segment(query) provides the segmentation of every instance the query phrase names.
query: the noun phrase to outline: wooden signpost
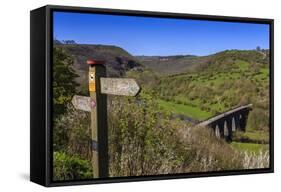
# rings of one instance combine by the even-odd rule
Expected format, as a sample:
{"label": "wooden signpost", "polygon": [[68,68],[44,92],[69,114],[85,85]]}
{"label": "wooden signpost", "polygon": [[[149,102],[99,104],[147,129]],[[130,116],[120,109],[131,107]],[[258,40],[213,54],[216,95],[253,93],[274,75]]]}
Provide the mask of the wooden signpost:
{"label": "wooden signpost", "polygon": [[72,99],[72,103],[75,108],[81,110],[89,112],[91,112],[92,107],[91,104],[91,98],[86,96],[81,96],[75,95]]}
{"label": "wooden signpost", "polygon": [[87,64],[89,65],[89,87],[90,97],[82,96],[75,95],[72,100],[73,106],[77,109],[89,112],[91,112],[91,119],[92,141],[92,155],[93,177],[96,178],[104,178],[108,177],[108,146],[107,119],[107,98],[106,94],[118,95],[131,96],[136,96],[140,90],[140,88],[134,79],[126,78],[106,78],[106,70],[103,61],[91,60],[87,60]]}
{"label": "wooden signpost", "polygon": [[135,96],[137,92],[138,93],[140,89],[138,85],[134,79],[126,78],[101,78],[101,93],[106,94],[120,95],[129,96]]}

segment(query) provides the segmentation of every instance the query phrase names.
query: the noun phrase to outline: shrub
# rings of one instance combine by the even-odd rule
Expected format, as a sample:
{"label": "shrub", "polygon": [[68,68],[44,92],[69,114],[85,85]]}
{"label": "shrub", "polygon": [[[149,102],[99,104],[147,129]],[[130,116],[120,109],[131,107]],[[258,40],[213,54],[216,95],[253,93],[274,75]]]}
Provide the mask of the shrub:
{"label": "shrub", "polygon": [[53,178],[55,181],[62,180],[72,180],[92,178],[92,173],[91,164],[89,161],[81,159],[79,156],[75,155],[70,155],[63,152],[54,152],[53,155]]}
{"label": "shrub", "polygon": [[269,112],[260,108],[255,108],[251,111],[250,111],[247,122],[247,129],[254,130],[266,130],[267,132],[269,125]]}
{"label": "shrub", "polygon": [[181,172],[199,172],[214,171],[229,170],[242,169],[243,167],[242,159],[242,155],[238,152],[232,148],[222,139],[217,139],[214,135],[213,130],[207,127],[183,127],[183,129],[179,129],[179,134],[181,135],[184,145],[189,147],[185,150],[184,162],[184,166],[182,166]]}
{"label": "shrub", "polygon": [[182,145],[175,137],[175,126],[171,124],[167,116],[163,114],[159,114],[159,108],[150,97],[142,95],[137,98],[137,100],[142,100],[142,102],[138,102],[133,98],[115,97],[116,101],[109,109],[109,154],[110,176],[126,176],[149,175],[171,173],[182,164],[181,158],[179,153],[182,149]]}
{"label": "shrub", "polygon": [[53,108],[54,112],[53,113],[54,118],[56,118],[65,113],[66,109],[67,103],[71,101],[73,94],[74,92],[75,94],[75,88],[80,84],[77,84],[75,80],[78,76],[74,70],[72,66],[73,66],[73,59],[69,55],[65,53],[63,49],[61,48],[54,47],[53,52],[54,53],[53,60],[53,104]]}
{"label": "shrub", "polygon": [[67,107],[67,112],[62,116],[54,120],[53,133],[53,146],[55,151],[64,151],[70,154],[79,154],[82,158],[89,159],[91,158],[91,140],[90,119],[89,114],[90,113],[75,109],[70,103]]}
{"label": "shrub", "polygon": [[159,174],[192,172],[243,169],[242,159],[239,153],[230,147],[225,141],[217,139],[210,128],[205,128],[193,127],[187,123],[178,119],[170,119],[169,114],[159,113],[159,106],[149,96],[141,95],[136,99],[144,102],[138,102],[133,98],[116,97],[116,102],[109,107],[109,154],[110,176],[154,175]]}

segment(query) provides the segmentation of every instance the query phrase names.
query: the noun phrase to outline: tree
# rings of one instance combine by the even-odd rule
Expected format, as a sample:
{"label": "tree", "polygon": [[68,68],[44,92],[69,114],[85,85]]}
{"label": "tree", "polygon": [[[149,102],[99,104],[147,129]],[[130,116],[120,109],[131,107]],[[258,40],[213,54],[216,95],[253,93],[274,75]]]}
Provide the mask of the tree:
{"label": "tree", "polygon": [[53,109],[54,119],[63,114],[66,112],[67,104],[71,101],[72,97],[75,93],[75,89],[79,84],[75,82],[75,78],[79,76],[77,75],[72,67],[73,63],[73,59],[65,53],[62,49],[63,48],[54,47],[53,52]]}
{"label": "tree", "polygon": [[257,46],[256,49],[257,51],[261,51],[261,50],[260,46]]}

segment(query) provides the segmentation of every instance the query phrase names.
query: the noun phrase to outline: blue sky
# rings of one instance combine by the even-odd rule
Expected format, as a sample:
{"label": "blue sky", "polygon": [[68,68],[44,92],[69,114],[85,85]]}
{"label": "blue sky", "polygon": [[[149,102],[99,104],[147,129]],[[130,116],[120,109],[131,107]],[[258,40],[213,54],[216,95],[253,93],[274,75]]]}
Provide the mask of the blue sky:
{"label": "blue sky", "polygon": [[175,55],[182,54],[207,55],[228,49],[254,49],[258,46],[269,49],[269,25],[264,24],[241,23],[212,21],[177,19],[155,18],[128,16],[117,16],[96,14],[56,12],[54,14],[54,37],[59,40],[74,40],[80,44],[99,44],[120,46],[133,55]]}

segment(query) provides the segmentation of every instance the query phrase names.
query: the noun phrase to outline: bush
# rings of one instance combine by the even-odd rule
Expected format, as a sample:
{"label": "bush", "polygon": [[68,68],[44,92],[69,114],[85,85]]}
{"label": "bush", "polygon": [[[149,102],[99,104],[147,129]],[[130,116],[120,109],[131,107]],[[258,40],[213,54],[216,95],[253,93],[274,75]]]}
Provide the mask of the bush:
{"label": "bush", "polygon": [[90,121],[90,117],[88,112],[81,111],[76,109],[70,104],[66,106],[67,112],[62,116],[54,120],[53,133],[53,143],[54,151],[63,151],[69,154],[76,154],[80,156],[85,159],[91,159],[91,138]]}
{"label": "bush", "polygon": [[182,163],[181,157],[179,151],[182,151],[183,147],[180,142],[176,139],[174,127],[169,120],[167,115],[159,114],[159,108],[156,104],[149,96],[142,95],[136,98],[126,98],[116,96],[114,104],[110,106],[109,111],[109,154],[110,176],[128,176],[149,175],[173,173],[176,169],[180,167]]}
{"label": "bush", "polygon": [[63,152],[54,152],[53,155],[53,178],[55,181],[62,180],[68,180],[87,179],[92,178],[92,173],[91,164],[89,161],[81,159],[81,158],[76,155],[70,155]]}
{"label": "bush", "polygon": [[66,111],[67,103],[71,101],[72,97],[75,92],[75,88],[79,85],[75,80],[78,76],[72,66],[73,66],[73,59],[69,55],[65,53],[63,49],[61,48],[54,47],[53,52],[54,53],[53,60],[53,111],[54,109],[53,115],[54,119],[58,118],[59,116],[64,114]]}
{"label": "bush", "polygon": [[269,112],[260,108],[254,108],[251,112],[250,110],[249,116],[247,122],[247,130],[263,130],[268,131],[269,127]]}
{"label": "bush", "polygon": [[217,139],[214,134],[213,130],[208,127],[183,127],[179,129],[179,133],[183,142],[184,146],[188,147],[184,153],[185,154],[182,168],[181,172],[204,172],[211,171],[234,170],[241,169],[243,168],[243,164],[242,160],[243,156],[239,152],[235,150],[228,144],[222,139]]}
{"label": "bush", "polygon": [[[217,139],[210,128],[193,127],[187,123],[178,119],[173,119],[169,118],[169,114],[159,113],[159,106],[148,96],[141,95],[137,98],[132,98],[116,97],[116,102],[109,107],[109,154],[110,176],[114,177],[127,176],[150,175],[179,173],[209,171],[228,170],[239,169],[243,169],[242,157],[223,140]],[[136,102],[139,100],[143,102]]]}

